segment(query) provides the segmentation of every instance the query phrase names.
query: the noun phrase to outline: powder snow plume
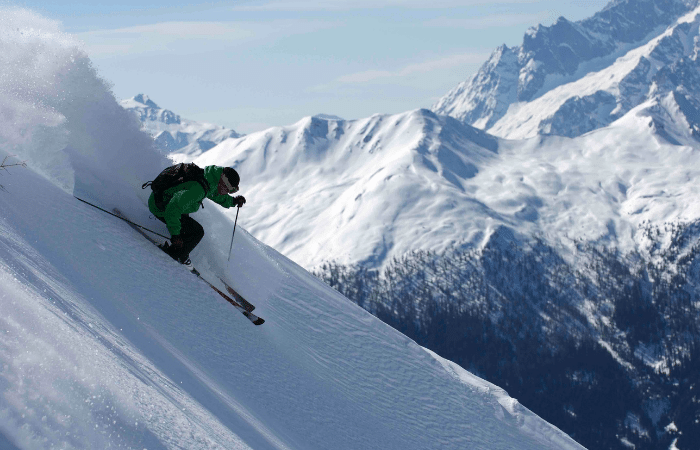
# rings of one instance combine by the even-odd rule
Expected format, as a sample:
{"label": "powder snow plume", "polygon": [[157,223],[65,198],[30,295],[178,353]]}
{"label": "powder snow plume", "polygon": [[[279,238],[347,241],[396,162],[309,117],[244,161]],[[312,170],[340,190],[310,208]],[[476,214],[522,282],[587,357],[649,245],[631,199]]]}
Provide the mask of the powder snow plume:
{"label": "powder snow plume", "polygon": [[106,82],[99,77],[88,56],[81,48],[81,43],[61,30],[60,23],[43,17],[29,10],[17,8],[0,8],[0,65],[4,68],[0,74],[0,147],[6,155],[15,155],[61,188],[77,195],[86,195],[109,206],[118,195],[136,196],[136,187],[153,177],[167,162],[153,150],[152,139],[140,130],[138,122],[118,104]]}

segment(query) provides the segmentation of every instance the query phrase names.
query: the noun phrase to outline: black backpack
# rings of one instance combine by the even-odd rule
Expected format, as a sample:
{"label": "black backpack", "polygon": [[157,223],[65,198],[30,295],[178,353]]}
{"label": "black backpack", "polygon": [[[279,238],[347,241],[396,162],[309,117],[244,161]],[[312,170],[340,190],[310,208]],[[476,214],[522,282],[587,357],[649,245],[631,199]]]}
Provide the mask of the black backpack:
{"label": "black backpack", "polygon": [[166,190],[170,188],[189,181],[195,181],[199,183],[204,190],[205,194],[209,191],[209,184],[204,175],[204,170],[193,163],[186,164],[180,163],[169,167],[163,170],[154,180],[143,184],[141,189],[145,189],[150,186],[154,193],[156,206],[161,210],[164,210],[169,200],[164,197]]}

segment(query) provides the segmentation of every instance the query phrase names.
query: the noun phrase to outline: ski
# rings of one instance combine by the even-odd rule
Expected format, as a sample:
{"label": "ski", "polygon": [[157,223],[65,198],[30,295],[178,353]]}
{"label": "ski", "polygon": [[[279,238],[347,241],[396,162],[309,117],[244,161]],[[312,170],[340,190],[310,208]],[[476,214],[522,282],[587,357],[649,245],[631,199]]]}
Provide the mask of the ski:
{"label": "ski", "polygon": [[255,325],[262,325],[265,321],[265,320],[253,314],[249,311],[243,306],[225,294],[205,279],[199,274],[194,274],[197,276],[219,294],[222,298],[226,299],[229,303],[237,309],[247,318]]}
{"label": "ski", "polygon": [[[196,269],[191,272],[210,287],[235,308],[240,311],[243,315],[255,325],[262,325],[265,321],[264,319],[250,312],[256,308],[246,300],[232,288],[222,280],[219,278],[226,288],[227,290],[236,300],[230,297],[223,292],[207,280],[206,281]],[[130,227],[131,227],[152,243],[161,248],[161,243],[159,242],[149,235],[137,225],[129,221],[127,221]],[[126,220],[125,216],[116,208],[113,211],[117,217],[121,218]]]}
{"label": "ski", "polygon": [[249,302],[239,294],[222,279],[218,278],[225,287],[229,294],[245,308],[248,312],[252,312],[256,307]]}

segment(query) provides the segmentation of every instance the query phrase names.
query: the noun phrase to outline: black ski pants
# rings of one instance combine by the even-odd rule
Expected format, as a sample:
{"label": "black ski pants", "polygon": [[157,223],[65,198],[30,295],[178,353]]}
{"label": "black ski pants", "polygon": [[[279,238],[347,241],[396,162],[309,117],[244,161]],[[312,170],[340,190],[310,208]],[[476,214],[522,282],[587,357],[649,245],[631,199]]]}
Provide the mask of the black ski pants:
{"label": "black ski pants", "polygon": [[[203,227],[196,221],[186,214],[181,216],[181,229],[180,236],[183,241],[183,245],[180,249],[176,250],[169,248],[165,251],[172,257],[182,263],[186,261],[189,257],[190,252],[196,247],[204,236],[205,233]],[[165,219],[158,217],[158,219],[165,223]]]}

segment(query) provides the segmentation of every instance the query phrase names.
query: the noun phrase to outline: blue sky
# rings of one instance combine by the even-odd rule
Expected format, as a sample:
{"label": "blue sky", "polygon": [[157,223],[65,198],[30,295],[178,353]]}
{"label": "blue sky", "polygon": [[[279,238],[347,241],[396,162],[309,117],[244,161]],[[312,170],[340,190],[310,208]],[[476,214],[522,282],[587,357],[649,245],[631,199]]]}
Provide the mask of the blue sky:
{"label": "blue sky", "polygon": [[261,0],[195,3],[182,1],[122,0],[117,4],[64,1],[41,2],[28,0],[13,2],[61,22],[65,30],[80,38],[100,74],[113,85],[114,94],[119,100],[144,92],[160,105],[190,119],[224,125],[245,133],[295,122],[305,116],[324,113],[351,119],[367,117],[376,113],[396,113],[432,105],[440,97],[477,70],[497,45],[519,46],[526,29],[539,23],[549,26],[559,15],[575,21],[590,16],[605,6],[607,0],[520,0],[497,2],[478,0]]}

